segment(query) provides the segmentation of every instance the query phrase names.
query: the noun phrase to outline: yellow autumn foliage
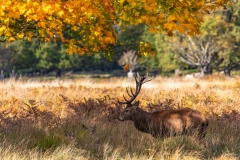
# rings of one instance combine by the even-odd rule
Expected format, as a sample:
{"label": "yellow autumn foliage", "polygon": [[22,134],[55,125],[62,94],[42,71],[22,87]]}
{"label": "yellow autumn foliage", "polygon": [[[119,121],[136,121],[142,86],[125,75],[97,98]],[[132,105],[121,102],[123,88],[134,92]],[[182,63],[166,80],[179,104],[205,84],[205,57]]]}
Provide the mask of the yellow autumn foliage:
{"label": "yellow autumn foliage", "polygon": [[[139,1],[125,0],[44,0],[5,0],[0,2],[0,36],[2,37],[2,41],[13,41],[19,39],[28,39],[30,42],[33,37],[41,38],[44,41],[53,41],[60,40],[68,46],[69,53],[77,52],[81,54],[85,52],[96,52],[108,50],[109,46],[116,45],[117,43],[117,33],[116,26],[124,27],[130,24],[135,24],[143,23],[149,26],[151,31],[155,33],[165,31],[170,37],[175,30],[192,35],[199,33],[199,28],[203,20],[203,15],[208,14],[220,7],[226,7],[229,0],[206,1],[204,0],[190,0],[186,1],[180,0],[165,1],[151,0],[141,0]],[[77,36],[81,38],[77,40],[73,41]]]}

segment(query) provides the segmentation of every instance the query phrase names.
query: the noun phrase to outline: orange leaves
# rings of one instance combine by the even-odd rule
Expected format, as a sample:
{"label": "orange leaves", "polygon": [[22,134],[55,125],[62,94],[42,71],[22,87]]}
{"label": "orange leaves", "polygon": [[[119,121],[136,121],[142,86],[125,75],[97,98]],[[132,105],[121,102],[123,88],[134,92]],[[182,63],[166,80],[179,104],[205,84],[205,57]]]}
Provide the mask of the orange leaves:
{"label": "orange leaves", "polygon": [[[63,43],[68,43],[67,37],[81,36],[86,38],[79,41],[73,41],[75,43],[67,46],[75,46],[68,50],[71,52],[78,52],[82,55],[83,50],[97,52],[104,49],[109,44],[115,44],[116,39],[113,25],[115,20],[113,19],[115,15],[112,0],[91,0],[85,1],[73,0],[69,1],[55,0],[29,0],[25,1],[19,0],[6,0],[6,2],[0,2],[1,9],[0,14],[0,35],[8,39],[7,37],[12,37],[10,40],[27,38],[30,42],[33,36],[38,37],[45,41],[56,40],[56,38],[60,39]],[[71,34],[65,38],[63,34],[64,31]],[[91,48],[93,45],[102,45],[100,46]],[[90,32],[91,29],[94,32]],[[107,33],[111,31],[111,34]]]}
{"label": "orange leaves", "polygon": [[115,13],[114,2],[113,4],[112,0],[99,0],[99,5],[100,3],[101,8],[103,8],[104,12],[108,13],[109,17],[114,18],[115,14],[114,11]]}
{"label": "orange leaves", "polygon": [[42,22],[38,22],[37,25],[38,28],[41,28],[46,29],[46,23]]}
{"label": "orange leaves", "polygon": [[16,40],[16,38],[12,37],[11,36],[8,40],[8,42],[11,42]]}
{"label": "orange leaves", "polygon": [[175,30],[185,33],[187,33],[191,35],[199,33],[199,29],[202,21],[203,21],[203,15],[211,12],[221,6],[225,6],[228,0],[218,0],[217,3],[213,2],[206,2],[203,0],[198,1],[192,0],[185,1],[181,0],[165,1],[164,2],[155,0],[144,0],[131,2],[126,0],[127,1],[120,1],[119,5],[121,10],[121,17],[122,23],[134,23],[132,24],[144,23],[153,28],[152,26],[155,26],[155,28],[159,28],[158,31],[164,30],[168,33],[172,33]]}
{"label": "orange leaves", "polygon": [[151,56],[153,59],[156,54],[156,52],[154,48],[152,48],[151,44],[148,42],[140,42],[138,47],[139,49],[138,54],[142,55],[146,57],[146,56],[151,55]]}
{"label": "orange leaves", "polygon": [[174,23],[165,23],[164,26],[165,30],[166,29],[171,31],[176,29],[175,28],[178,26]]}
{"label": "orange leaves", "polygon": [[128,71],[130,67],[129,63],[128,65],[127,63],[124,67],[124,71]]}
{"label": "orange leaves", "polygon": [[[154,33],[161,31],[165,31],[171,36],[174,30],[176,30],[184,33],[193,34],[199,33],[199,29],[200,25],[203,20],[203,15],[212,11],[220,6],[224,6],[229,0],[219,0],[215,3],[207,3],[203,0],[196,1],[192,0],[185,1],[181,0],[164,1],[152,0],[142,0],[138,1],[126,0],[119,0],[115,1],[109,0],[41,0],[6,0],[0,2],[0,36],[7,40],[23,39],[25,38],[31,41],[32,37],[37,37],[45,41],[55,41],[58,39],[70,47],[69,52],[77,52],[81,54],[84,52],[97,52],[107,50],[108,46],[116,45],[117,31],[115,26],[126,26],[130,24],[135,24],[144,23],[150,27],[150,31]],[[71,38],[82,37],[78,40],[70,43]],[[63,34],[63,32],[68,34]]]}
{"label": "orange leaves", "polygon": [[179,26],[177,26],[176,29],[177,30],[182,33],[185,33],[187,29],[185,29],[187,28],[182,25]]}

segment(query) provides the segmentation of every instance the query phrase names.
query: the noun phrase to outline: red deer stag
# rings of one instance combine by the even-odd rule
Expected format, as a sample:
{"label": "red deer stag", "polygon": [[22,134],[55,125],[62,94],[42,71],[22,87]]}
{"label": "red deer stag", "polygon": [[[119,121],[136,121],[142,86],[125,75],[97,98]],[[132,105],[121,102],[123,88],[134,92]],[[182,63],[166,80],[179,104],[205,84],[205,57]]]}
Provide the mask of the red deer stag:
{"label": "red deer stag", "polygon": [[184,134],[193,134],[193,131],[196,131],[200,139],[205,136],[206,129],[208,125],[208,121],[204,115],[199,111],[187,108],[186,109],[166,110],[157,111],[152,113],[147,112],[139,108],[139,101],[133,102],[138,95],[141,89],[141,85],[151,80],[146,76],[140,77],[138,73],[135,76],[136,85],[135,94],[130,87],[130,91],[126,88],[127,93],[131,99],[127,100],[123,94],[124,102],[117,101],[120,104],[126,104],[126,108],[121,114],[119,118],[120,121],[130,120],[133,121],[134,125],[139,131],[151,134],[154,138],[161,138],[173,135]]}

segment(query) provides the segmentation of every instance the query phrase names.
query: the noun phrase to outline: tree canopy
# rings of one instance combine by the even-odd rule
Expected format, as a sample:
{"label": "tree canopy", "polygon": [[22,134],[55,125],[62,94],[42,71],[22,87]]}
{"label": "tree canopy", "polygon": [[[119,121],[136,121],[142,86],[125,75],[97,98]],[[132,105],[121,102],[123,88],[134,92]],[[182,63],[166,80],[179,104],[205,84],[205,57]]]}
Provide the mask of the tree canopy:
{"label": "tree canopy", "polygon": [[[113,47],[120,44],[117,39],[117,36],[120,30],[131,24],[135,25],[143,23],[148,26],[150,31],[155,33],[165,31],[170,37],[175,30],[192,35],[200,33],[199,27],[203,21],[203,15],[210,13],[220,7],[226,7],[227,3],[231,4],[230,0],[189,0],[185,1],[181,0],[138,0],[134,1],[130,0],[5,0],[0,2],[0,33],[1,41],[12,41],[20,39],[28,39],[30,42],[34,36],[44,41],[60,41],[64,43],[68,49],[68,53],[72,54],[75,52],[80,54],[104,51],[106,56],[111,56]],[[141,51],[141,46],[145,46],[141,44],[140,49]]]}

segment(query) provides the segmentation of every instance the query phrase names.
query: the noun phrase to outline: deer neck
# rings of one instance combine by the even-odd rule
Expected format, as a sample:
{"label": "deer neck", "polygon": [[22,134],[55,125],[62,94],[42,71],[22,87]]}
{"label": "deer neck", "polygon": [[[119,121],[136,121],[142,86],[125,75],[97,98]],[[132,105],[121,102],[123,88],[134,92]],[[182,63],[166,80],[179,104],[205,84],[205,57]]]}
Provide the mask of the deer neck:
{"label": "deer neck", "polygon": [[139,130],[143,132],[149,133],[147,132],[149,132],[148,129],[149,131],[149,126],[148,126],[150,121],[151,121],[150,117],[151,118],[150,114],[151,116],[151,113],[145,111],[139,108],[139,109],[135,115],[134,113],[134,117],[133,115],[132,119],[134,123],[134,126]]}

